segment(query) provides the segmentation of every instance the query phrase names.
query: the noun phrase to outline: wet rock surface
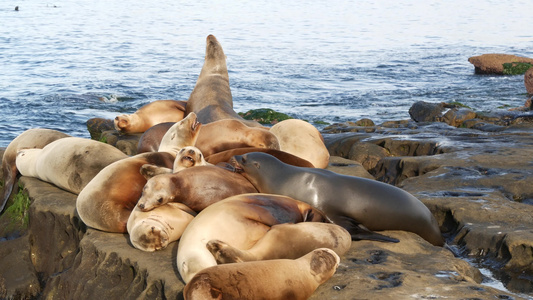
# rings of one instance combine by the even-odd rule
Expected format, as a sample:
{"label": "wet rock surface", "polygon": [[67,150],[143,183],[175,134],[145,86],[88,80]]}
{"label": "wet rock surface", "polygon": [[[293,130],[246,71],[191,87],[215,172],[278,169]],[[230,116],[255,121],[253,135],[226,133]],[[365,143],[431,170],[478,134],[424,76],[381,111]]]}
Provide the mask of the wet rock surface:
{"label": "wet rock surface", "polygon": [[[422,123],[407,120],[374,125],[354,122],[334,125],[324,131],[325,142],[332,156],[328,168],[336,172],[375,179],[397,185],[412,193],[427,205],[436,217],[446,238],[449,248],[434,247],[413,233],[390,231],[382,233],[399,239],[401,243],[384,243],[369,241],[354,241],[350,250],[343,256],[336,274],[316,290],[311,299],[400,299],[405,298],[436,299],[533,299],[533,132],[533,127],[529,122],[501,125],[486,120],[482,129],[453,127],[443,122]],[[0,297],[33,298],[70,298],[87,299],[96,297],[115,298],[180,299],[183,287],[175,263],[177,242],[160,252],[149,253],[134,249],[129,242],[127,235],[102,232],[88,228],[77,217],[75,209],[76,196],[36,179],[23,177],[21,181],[33,202],[30,208],[30,224],[27,235],[17,239],[0,242]],[[23,272],[15,277],[9,270],[14,264]],[[489,282],[494,275],[505,287],[495,288],[499,283]]]}
{"label": "wet rock surface", "polygon": [[475,74],[495,74],[500,75],[504,74],[504,68],[503,64],[510,63],[528,63],[533,64],[533,59],[525,57],[507,54],[482,54],[484,55],[474,56],[469,58],[468,61],[475,66]]}

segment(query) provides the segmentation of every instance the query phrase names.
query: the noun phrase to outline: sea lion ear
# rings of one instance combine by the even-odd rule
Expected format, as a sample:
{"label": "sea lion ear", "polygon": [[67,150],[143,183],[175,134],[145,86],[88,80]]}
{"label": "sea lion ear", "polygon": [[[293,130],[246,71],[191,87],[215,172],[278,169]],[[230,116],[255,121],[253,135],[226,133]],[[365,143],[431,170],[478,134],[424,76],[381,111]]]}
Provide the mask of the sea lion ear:
{"label": "sea lion ear", "polygon": [[163,174],[172,173],[172,170],[168,168],[160,167],[156,165],[150,164],[145,164],[141,166],[140,171],[141,175],[142,175],[148,180],[153,177],[157,175]]}
{"label": "sea lion ear", "polygon": [[260,163],[259,162],[255,162],[253,163],[254,167],[257,167],[255,168],[260,169]]}

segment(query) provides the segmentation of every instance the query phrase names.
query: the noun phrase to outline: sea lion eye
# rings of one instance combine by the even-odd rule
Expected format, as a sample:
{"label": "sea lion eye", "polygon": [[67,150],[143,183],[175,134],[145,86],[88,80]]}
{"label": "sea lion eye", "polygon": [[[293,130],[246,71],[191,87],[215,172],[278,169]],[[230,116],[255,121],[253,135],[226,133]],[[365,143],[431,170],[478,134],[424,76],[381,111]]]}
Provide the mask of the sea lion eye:
{"label": "sea lion eye", "polygon": [[160,198],[157,200],[158,203],[162,203],[163,199],[164,198]]}
{"label": "sea lion eye", "polygon": [[185,149],[183,147],[179,152],[179,154],[182,154],[183,153]]}
{"label": "sea lion eye", "polygon": [[247,157],[243,156],[241,158],[242,163],[246,163],[246,158]]}

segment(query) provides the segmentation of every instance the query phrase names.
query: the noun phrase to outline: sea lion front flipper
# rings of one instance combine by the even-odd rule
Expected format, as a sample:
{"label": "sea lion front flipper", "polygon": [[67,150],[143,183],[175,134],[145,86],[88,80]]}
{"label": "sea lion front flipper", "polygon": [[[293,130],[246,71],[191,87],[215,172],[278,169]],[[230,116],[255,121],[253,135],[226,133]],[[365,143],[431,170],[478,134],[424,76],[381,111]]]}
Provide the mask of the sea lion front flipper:
{"label": "sea lion front flipper", "polygon": [[394,238],[383,235],[372,231],[367,228],[363,225],[359,223],[355,220],[347,217],[342,217],[343,220],[340,223],[334,222],[348,230],[351,235],[352,240],[370,240],[384,242],[388,242],[397,243],[400,241]]}
{"label": "sea lion front flipper", "polygon": [[17,170],[16,166],[14,162],[13,161],[9,167],[9,163],[4,163],[3,170],[3,182],[4,186],[2,198],[2,202],[0,204],[0,214],[3,211],[13,190],[17,177]]}

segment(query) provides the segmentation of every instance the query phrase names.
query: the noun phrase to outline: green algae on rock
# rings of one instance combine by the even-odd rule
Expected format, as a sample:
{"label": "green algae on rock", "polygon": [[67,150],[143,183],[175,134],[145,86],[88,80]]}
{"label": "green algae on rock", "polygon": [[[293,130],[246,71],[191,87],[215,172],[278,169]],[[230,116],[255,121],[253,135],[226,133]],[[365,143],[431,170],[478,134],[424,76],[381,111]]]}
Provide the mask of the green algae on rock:
{"label": "green algae on rock", "polygon": [[513,62],[509,63],[503,63],[503,74],[506,75],[521,75],[525,73],[529,68],[533,67],[533,64],[525,62]]}
{"label": "green algae on rock", "polygon": [[271,109],[267,108],[256,109],[250,110],[245,113],[239,113],[240,116],[247,120],[253,120],[258,122],[262,124],[275,124],[283,120],[292,119],[289,115],[283,113],[277,112]]}
{"label": "green algae on rock", "polygon": [[14,196],[13,200],[13,204],[6,209],[4,214],[9,218],[10,222],[6,228],[10,231],[19,229],[24,230],[27,228],[29,221],[29,216],[28,212],[31,201],[25,191],[23,186],[19,183],[19,192]]}

